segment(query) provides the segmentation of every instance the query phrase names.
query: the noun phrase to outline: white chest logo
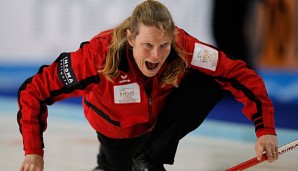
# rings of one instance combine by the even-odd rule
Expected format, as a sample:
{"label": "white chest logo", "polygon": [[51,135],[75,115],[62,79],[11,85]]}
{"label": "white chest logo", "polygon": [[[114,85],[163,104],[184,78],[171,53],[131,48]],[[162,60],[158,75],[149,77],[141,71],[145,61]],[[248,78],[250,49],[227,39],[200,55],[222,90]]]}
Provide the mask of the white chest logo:
{"label": "white chest logo", "polygon": [[122,80],[119,81],[120,84],[125,83],[129,83],[130,81],[131,80],[126,78],[129,76],[125,75],[120,75],[120,76]]}
{"label": "white chest logo", "polygon": [[140,93],[140,88],[138,84],[137,83],[133,83],[131,84],[116,86],[114,86],[114,102],[117,104],[136,103],[140,103],[141,102]]}
{"label": "white chest logo", "polygon": [[216,70],[218,59],[218,51],[210,47],[200,44],[196,43],[195,46],[195,47],[192,60],[191,63],[192,65],[197,66],[202,68],[207,69],[214,71]]}

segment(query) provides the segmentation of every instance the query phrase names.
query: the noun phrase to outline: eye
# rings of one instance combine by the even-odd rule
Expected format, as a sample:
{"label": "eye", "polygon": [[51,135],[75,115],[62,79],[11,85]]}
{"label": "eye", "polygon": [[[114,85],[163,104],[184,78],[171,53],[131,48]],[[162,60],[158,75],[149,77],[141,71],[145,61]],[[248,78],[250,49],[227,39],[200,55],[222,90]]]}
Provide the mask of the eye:
{"label": "eye", "polygon": [[162,48],[166,48],[171,44],[167,43],[165,43],[161,45]]}
{"label": "eye", "polygon": [[143,45],[147,48],[152,48],[153,46],[153,45],[149,43],[146,43]]}

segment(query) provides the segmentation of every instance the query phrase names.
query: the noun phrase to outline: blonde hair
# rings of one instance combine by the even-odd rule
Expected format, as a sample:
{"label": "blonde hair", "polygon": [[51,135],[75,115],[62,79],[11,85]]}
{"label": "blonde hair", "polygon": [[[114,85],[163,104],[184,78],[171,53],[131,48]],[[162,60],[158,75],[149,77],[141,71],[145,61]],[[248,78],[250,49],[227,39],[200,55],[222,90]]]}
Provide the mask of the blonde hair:
{"label": "blonde hair", "polygon": [[176,38],[177,32],[173,21],[170,13],[166,7],[161,3],[157,1],[151,0],[147,0],[137,6],[134,10],[131,16],[125,20],[113,30],[112,42],[109,48],[104,67],[100,72],[104,74],[108,80],[111,80],[119,75],[118,67],[120,63],[121,54],[121,49],[126,47],[127,41],[126,31],[130,30],[132,34],[131,37],[133,40],[138,34],[138,27],[140,23],[141,23],[147,26],[154,26],[165,31],[168,35],[172,37],[172,45],[173,49],[177,52],[179,57],[170,63],[163,74],[161,80],[165,84],[172,84],[176,86],[179,74],[184,72],[187,67],[187,62],[184,57],[182,50],[179,49],[176,44]]}

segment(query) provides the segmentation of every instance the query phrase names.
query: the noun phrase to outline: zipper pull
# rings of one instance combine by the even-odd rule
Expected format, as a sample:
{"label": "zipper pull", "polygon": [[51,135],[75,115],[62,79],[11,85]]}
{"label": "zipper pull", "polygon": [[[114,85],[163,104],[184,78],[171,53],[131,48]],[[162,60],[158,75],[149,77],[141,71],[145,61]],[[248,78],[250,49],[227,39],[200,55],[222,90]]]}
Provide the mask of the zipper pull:
{"label": "zipper pull", "polygon": [[152,101],[150,97],[148,97],[148,102],[150,107],[152,105]]}

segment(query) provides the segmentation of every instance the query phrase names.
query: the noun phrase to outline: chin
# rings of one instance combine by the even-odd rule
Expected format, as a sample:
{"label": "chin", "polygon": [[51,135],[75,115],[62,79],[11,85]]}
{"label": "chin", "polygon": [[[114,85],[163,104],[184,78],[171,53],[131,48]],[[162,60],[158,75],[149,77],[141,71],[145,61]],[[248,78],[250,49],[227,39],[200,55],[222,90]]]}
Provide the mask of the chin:
{"label": "chin", "polygon": [[156,73],[154,74],[143,74],[147,77],[152,77],[156,75]]}
{"label": "chin", "polygon": [[157,73],[157,71],[152,72],[146,71],[148,72],[143,72],[143,74],[147,77],[152,77],[156,75]]}

